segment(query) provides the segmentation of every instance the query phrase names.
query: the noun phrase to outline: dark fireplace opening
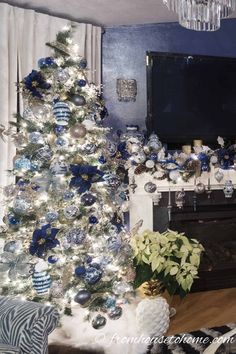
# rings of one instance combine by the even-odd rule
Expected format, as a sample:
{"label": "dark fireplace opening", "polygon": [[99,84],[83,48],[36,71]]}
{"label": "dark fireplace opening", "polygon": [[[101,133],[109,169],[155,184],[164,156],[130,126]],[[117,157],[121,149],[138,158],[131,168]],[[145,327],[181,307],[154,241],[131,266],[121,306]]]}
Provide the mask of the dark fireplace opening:
{"label": "dark fireplace opening", "polygon": [[194,212],[192,201],[194,196],[192,192],[188,192],[184,208],[180,210],[174,206],[172,207],[171,220],[168,219],[168,211],[165,204],[168,193],[163,193],[163,197],[160,206],[154,206],[154,230],[162,232],[168,228],[184,233],[190,238],[194,238],[198,240],[203,244],[205,251],[202,257],[199,273],[199,279],[196,280],[192,288],[192,292],[198,291],[211,290],[234,287],[236,286],[236,204],[235,200],[225,200],[223,196],[218,192],[213,193],[210,200],[205,195],[198,196],[197,207]]}

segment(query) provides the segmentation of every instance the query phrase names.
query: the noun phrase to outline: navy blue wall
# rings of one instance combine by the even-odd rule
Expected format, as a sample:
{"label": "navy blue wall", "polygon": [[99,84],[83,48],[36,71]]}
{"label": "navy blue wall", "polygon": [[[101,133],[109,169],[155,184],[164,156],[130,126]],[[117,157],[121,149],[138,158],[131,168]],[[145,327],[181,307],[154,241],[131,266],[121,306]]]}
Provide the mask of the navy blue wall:
{"label": "navy blue wall", "polygon": [[[109,125],[112,125],[116,129],[124,129],[127,123],[139,124],[141,128],[145,129],[146,106],[146,51],[157,51],[196,54],[236,57],[236,19],[222,21],[221,29],[213,33],[197,32],[184,29],[176,23],[132,26],[126,26],[107,28],[103,36],[103,72],[104,96],[110,115]],[[126,103],[118,101],[116,91],[116,78],[133,78],[137,80],[138,88],[138,93],[136,102]]]}

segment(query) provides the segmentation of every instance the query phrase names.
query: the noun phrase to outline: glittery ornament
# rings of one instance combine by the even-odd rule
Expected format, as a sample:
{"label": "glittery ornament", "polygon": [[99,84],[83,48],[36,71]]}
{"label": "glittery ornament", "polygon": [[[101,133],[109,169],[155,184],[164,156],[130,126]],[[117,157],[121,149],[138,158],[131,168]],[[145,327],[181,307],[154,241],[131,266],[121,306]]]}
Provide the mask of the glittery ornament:
{"label": "glittery ornament", "polygon": [[117,306],[113,308],[108,312],[108,317],[113,320],[115,320],[119,319],[122,315],[122,308],[119,306]]}
{"label": "glittery ornament", "polygon": [[48,212],[47,212],[45,216],[45,220],[49,223],[55,222],[58,218],[58,213],[55,211],[50,211]]}
{"label": "glittery ornament", "polygon": [[133,290],[132,285],[128,283],[123,281],[117,281],[115,282],[114,283],[112,289],[114,293],[114,294],[119,295],[123,295],[128,292],[132,292]]}
{"label": "glittery ornament", "polygon": [[81,203],[85,206],[89,206],[93,205],[96,201],[96,197],[92,194],[90,193],[86,193],[82,195],[81,198]]}
{"label": "glittery ornament", "polygon": [[86,100],[85,100],[84,96],[76,94],[74,95],[69,99],[77,106],[84,106],[86,104]]}
{"label": "glittery ornament", "polygon": [[73,228],[66,232],[65,237],[68,244],[73,245],[78,245],[82,244],[86,237],[86,235],[85,231],[80,228]]}
{"label": "glittery ornament", "polygon": [[222,169],[221,171],[220,169],[216,171],[214,175],[215,178],[218,183],[219,183],[223,180],[224,176],[224,172],[223,174]]}
{"label": "glittery ornament", "polygon": [[38,122],[45,122],[49,119],[50,115],[50,107],[44,104],[37,103],[39,104],[32,105],[31,110],[33,114],[34,117],[36,118]]}
{"label": "glittery ornament", "polygon": [[63,199],[67,201],[68,200],[69,200],[73,199],[75,195],[74,192],[73,192],[69,190],[67,191],[65,191],[63,198]]}
{"label": "glittery ornament", "polygon": [[144,186],[144,190],[148,193],[154,193],[156,190],[157,189],[156,184],[155,184],[151,182],[147,182]]}
{"label": "glittery ornament", "polygon": [[53,111],[54,115],[56,119],[57,124],[63,126],[68,125],[68,124],[71,114],[69,106],[65,102],[59,101],[58,102],[54,104]]}
{"label": "glittery ornament", "polygon": [[108,297],[105,302],[104,305],[105,308],[108,309],[114,308],[116,305],[116,299],[112,297]]}
{"label": "glittery ornament", "polygon": [[53,153],[49,146],[47,145],[43,146],[42,148],[38,149],[34,157],[35,159],[40,161],[41,162],[46,162],[50,161],[53,155]]}
{"label": "glittery ornament", "polygon": [[59,282],[53,282],[51,287],[50,290],[50,295],[55,298],[62,298],[64,295],[64,289],[61,283]]}
{"label": "glittery ornament", "polygon": [[47,294],[51,286],[51,279],[49,275],[46,271],[42,272],[35,272],[32,277],[32,280],[33,286],[36,291],[38,295],[42,295]]}
{"label": "glittery ornament", "polygon": [[114,156],[116,154],[117,150],[117,145],[113,142],[108,140],[105,147],[105,151],[108,152],[109,157],[110,156]]}
{"label": "glittery ornament", "polygon": [[151,149],[151,150],[158,151],[162,148],[162,144],[159,139],[157,135],[153,133],[153,134],[150,135],[147,145],[147,147]]}
{"label": "glittery ornament", "polygon": [[23,156],[22,157],[16,158],[14,161],[14,169],[19,170],[30,170],[31,168],[31,161],[27,158]]}
{"label": "glittery ornament", "polygon": [[55,80],[60,82],[61,83],[66,83],[70,77],[70,75],[66,69],[58,68],[58,69],[54,71],[54,78]]}
{"label": "glittery ornament", "polygon": [[120,250],[121,244],[121,238],[118,236],[114,237],[116,236],[112,236],[107,239],[107,246],[110,251],[114,252],[118,252]]}
{"label": "glittery ornament", "polygon": [[55,145],[56,145],[58,149],[65,149],[67,148],[69,143],[68,144],[68,139],[64,137],[60,136],[55,140]]}
{"label": "glittery ornament", "polygon": [[79,304],[83,306],[84,305],[89,301],[91,297],[91,293],[88,291],[84,289],[85,290],[80,290],[76,295],[74,298],[74,301]]}
{"label": "glittery ornament", "polygon": [[88,144],[87,144],[84,146],[83,147],[84,154],[85,153],[89,155],[94,154],[96,150],[97,149],[95,144],[90,143]]}
{"label": "glittery ornament", "polygon": [[93,285],[100,281],[100,280],[102,276],[102,272],[101,270],[94,267],[88,267],[90,268],[86,269],[86,272],[84,276],[84,280],[86,281],[88,285]]}
{"label": "glittery ornament", "polygon": [[69,170],[69,166],[65,160],[63,159],[59,159],[54,161],[53,161],[50,166],[50,170],[52,174],[57,175],[65,175]]}
{"label": "glittery ornament", "polygon": [[106,321],[107,321],[105,317],[100,315],[97,315],[92,321],[92,325],[94,329],[101,329],[106,325]]}
{"label": "glittery ornament", "polygon": [[131,267],[128,267],[125,272],[124,278],[126,282],[127,280],[128,284],[130,282],[134,282],[134,281],[136,277],[136,272],[135,268]]}
{"label": "glittery ornament", "polygon": [[71,137],[76,139],[83,138],[84,138],[87,132],[87,131],[84,125],[82,124],[76,123],[78,124],[76,124],[70,128],[70,133]]}
{"label": "glittery ornament", "polygon": [[105,174],[103,177],[103,179],[108,186],[113,188],[117,188],[121,185],[121,181],[120,180],[116,175],[109,173],[110,174]]}
{"label": "glittery ornament", "polygon": [[78,207],[74,205],[69,205],[65,207],[64,212],[63,212],[66,219],[71,220],[75,219],[76,217],[80,215],[80,211]]}
{"label": "glittery ornament", "polygon": [[33,144],[43,144],[44,142],[42,134],[39,132],[33,132],[29,134],[29,142]]}
{"label": "glittery ornament", "polygon": [[32,200],[28,194],[19,194],[15,199],[13,205],[13,211],[17,214],[24,216],[28,216],[29,215],[34,211],[33,207],[33,203]]}
{"label": "glittery ornament", "polygon": [[12,184],[11,185],[5,186],[3,190],[4,195],[7,197],[11,197],[15,195],[17,191],[16,186]]}

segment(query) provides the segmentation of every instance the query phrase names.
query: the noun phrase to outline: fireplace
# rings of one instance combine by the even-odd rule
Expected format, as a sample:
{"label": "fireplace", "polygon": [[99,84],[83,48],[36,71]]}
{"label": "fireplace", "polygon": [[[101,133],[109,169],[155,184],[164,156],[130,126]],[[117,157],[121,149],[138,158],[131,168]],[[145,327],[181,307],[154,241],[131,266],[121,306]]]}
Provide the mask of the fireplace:
{"label": "fireplace", "polygon": [[[181,210],[173,206],[171,212],[171,219],[169,222],[167,205],[168,201],[168,193],[163,193],[161,201],[159,205],[153,207],[153,230],[162,232],[168,228],[181,232],[185,232],[188,237],[197,239],[204,245],[205,252],[202,258],[199,274],[200,278],[196,280],[192,288],[192,292],[197,291],[211,290],[223,288],[236,287],[236,195],[231,199],[226,199],[222,191],[213,191],[210,198],[205,194],[197,196],[196,204],[194,208],[194,199],[196,196],[193,192],[186,192],[185,205]],[[172,193],[172,198],[174,201],[174,193]]]}

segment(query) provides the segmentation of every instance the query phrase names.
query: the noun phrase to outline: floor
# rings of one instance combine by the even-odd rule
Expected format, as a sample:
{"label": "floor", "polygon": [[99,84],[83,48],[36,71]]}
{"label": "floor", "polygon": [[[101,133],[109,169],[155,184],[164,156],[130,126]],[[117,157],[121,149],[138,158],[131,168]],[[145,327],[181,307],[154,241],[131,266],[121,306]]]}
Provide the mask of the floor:
{"label": "floor", "polygon": [[181,300],[176,295],[170,304],[177,310],[177,314],[172,318],[168,334],[174,334],[186,331],[190,331],[199,329],[203,327],[209,327],[218,326],[236,321],[236,287],[231,289],[227,289],[189,294],[185,299]]}

